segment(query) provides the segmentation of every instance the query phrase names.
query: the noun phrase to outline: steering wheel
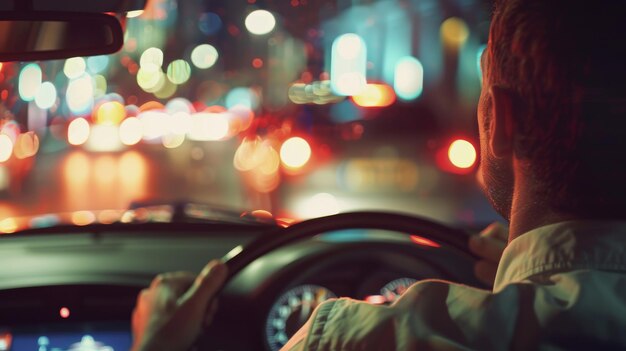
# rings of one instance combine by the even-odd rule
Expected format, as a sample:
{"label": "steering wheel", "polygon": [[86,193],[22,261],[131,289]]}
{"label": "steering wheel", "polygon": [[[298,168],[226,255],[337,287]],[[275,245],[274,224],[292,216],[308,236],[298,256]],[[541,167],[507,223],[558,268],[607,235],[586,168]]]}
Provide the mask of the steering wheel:
{"label": "steering wheel", "polygon": [[[311,219],[293,225],[268,232],[244,246],[239,246],[226,255],[223,259],[229,270],[229,275],[224,285],[252,262],[276,249],[302,240],[309,239],[321,233],[346,229],[373,229],[394,231],[408,236],[416,235],[434,242],[473,263],[479,258],[470,252],[468,245],[469,233],[427,219],[403,214],[384,212],[352,212]],[[212,342],[203,334],[196,344],[197,349],[203,350]]]}

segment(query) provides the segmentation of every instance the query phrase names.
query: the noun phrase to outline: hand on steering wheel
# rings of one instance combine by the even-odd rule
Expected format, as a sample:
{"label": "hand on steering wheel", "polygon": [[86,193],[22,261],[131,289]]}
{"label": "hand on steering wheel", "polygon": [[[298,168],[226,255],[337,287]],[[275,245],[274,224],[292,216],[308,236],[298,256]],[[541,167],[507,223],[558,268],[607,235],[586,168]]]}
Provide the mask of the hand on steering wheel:
{"label": "hand on steering wheel", "polygon": [[137,299],[137,304],[132,316],[133,342],[132,351],[184,351],[189,349],[201,333],[203,325],[208,327],[217,308],[216,294],[221,288],[228,274],[226,265],[217,260],[213,260],[207,264],[198,276],[189,272],[179,272],[162,274],[156,277],[149,288],[142,290]]}

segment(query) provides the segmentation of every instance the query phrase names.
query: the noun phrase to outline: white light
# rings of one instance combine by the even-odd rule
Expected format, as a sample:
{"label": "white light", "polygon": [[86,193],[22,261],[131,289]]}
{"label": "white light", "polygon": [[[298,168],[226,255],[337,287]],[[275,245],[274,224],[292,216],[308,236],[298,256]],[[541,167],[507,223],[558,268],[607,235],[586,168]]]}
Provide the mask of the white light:
{"label": "white light", "polygon": [[296,207],[299,216],[303,218],[311,218],[327,216],[339,213],[340,211],[340,207],[338,201],[332,194],[324,193],[319,193],[304,201]]}
{"label": "white light", "polygon": [[13,151],[13,143],[9,137],[10,136],[8,136],[4,134],[0,134],[0,162],[4,162],[8,160],[10,157]]}
{"label": "white light", "polygon": [[73,145],[81,145],[85,143],[88,139],[90,134],[90,126],[88,122],[83,118],[77,118],[72,121],[69,125],[68,130],[68,142]]}
{"label": "white light", "polygon": [[85,73],[86,67],[86,62],[83,58],[79,57],[75,57],[66,60],[63,71],[66,76],[70,79],[74,79],[79,77]]}
{"label": "white light", "polygon": [[348,33],[337,38],[336,47],[337,52],[343,59],[350,60],[356,59],[361,53],[361,50],[365,49],[364,41],[357,35],[352,33]]}
{"label": "white light", "polygon": [[122,143],[129,146],[137,144],[141,140],[143,136],[142,127],[142,123],[138,118],[134,117],[129,117],[122,122],[120,126],[119,133],[119,137]]}
{"label": "white light", "polygon": [[218,52],[214,46],[207,44],[201,44],[194,48],[191,54],[191,60],[194,65],[198,68],[203,69],[207,69],[213,66],[216,62],[219,56]]}
{"label": "white light", "polygon": [[143,136],[143,140],[153,140],[161,137],[169,133],[170,129],[170,116],[164,112],[156,111],[147,111],[140,114],[139,118],[142,124]]}
{"label": "white light", "polygon": [[141,16],[144,12],[144,10],[133,10],[135,11],[130,11],[126,13],[126,17],[129,18],[133,18]]}
{"label": "white light", "polygon": [[152,47],[145,50],[142,54],[140,58],[140,67],[144,68],[153,65],[159,68],[162,67],[163,61],[163,51],[158,48]]}
{"label": "white light", "polygon": [[342,74],[337,78],[335,86],[337,91],[345,95],[349,95],[351,96],[358,95],[364,91],[367,86],[365,75],[358,72],[351,72]]}
{"label": "white light", "polygon": [[91,127],[91,132],[86,144],[85,147],[88,151],[103,152],[117,151],[122,148],[122,144],[120,140],[118,126],[114,125],[102,125],[96,124]]}
{"label": "white light", "polygon": [[92,79],[89,75],[85,74],[79,78],[72,80],[67,87],[66,96],[68,106],[73,113],[78,114],[90,112],[93,105],[94,88]]}
{"label": "white light", "polygon": [[41,85],[35,97],[35,102],[38,107],[42,109],[47,109],[53,106],[56,101],[57,96],[57,92],[55,86],[50,82],[45,82],[41,84]]}
{"label": "white light", "polygon": [[20,97],[25,101],[32,101],[35,97],[42,83],[42,72],[40,67],[36,64],[28,64],[21,70],[18,81],[18,89]]}
{"label": "white light", "polygon": [[398,97],[403,100],[411,100],[415,99],[421,95],[423,90],[423,78],[424,74],[423,67],[419,60],[413,57],[408,56],[400,59],[396,64],[394,78],[394,89]]}
{"label": "white light", "polygon": [[205,141],[215,141],[223,139],[227,136],[230,128],[228,119],[225,114],[205,113],[196,113],[191,116],[191,127],[188,136],[190,140]]}
{"label": "white light", "polygon": [[245,25],[249,32],[256,35],[262,35],[266,34],[270,32],[274,29],[276,22],[273,14],[268,11],[264,10],[255,10],[248,15],[245,20]]}
{"label": "white light", "polygon": [[280,156],[282,163],[286,166],[290,168],[299,168],[305,165],[309,160],[311,156],[311,149],[307,141],[302,138],[298,137],[294,137],[285,141],[282,145],[280,149]]}

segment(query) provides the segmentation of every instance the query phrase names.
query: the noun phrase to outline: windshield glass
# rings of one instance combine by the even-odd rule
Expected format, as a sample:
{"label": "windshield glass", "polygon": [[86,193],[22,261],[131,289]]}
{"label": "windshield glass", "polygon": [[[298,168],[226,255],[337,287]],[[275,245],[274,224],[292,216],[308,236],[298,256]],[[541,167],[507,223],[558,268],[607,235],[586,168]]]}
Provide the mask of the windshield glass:
{"label": "windshield glass", "polygon": [[475,111],[481,85],[480,59],[488,33],[488,3],[474,0],[270,1],[201,1],[149,0],[145,11],[125,13],[125,44],[120,52],[109,56],[77,57],[59,61],[3,63],[0,72],[0,207],[1,231],[15,230],[15,217],[73,212],[76,225],[88,223],[122,211],[135,203],[163,204],[174,201],[189,201],[240,210],[267,210],[277,217],[300,219],[354,210],[379,209],[412,213],[455,224],[480,224],[496,218],[477,186],[478,141]]}

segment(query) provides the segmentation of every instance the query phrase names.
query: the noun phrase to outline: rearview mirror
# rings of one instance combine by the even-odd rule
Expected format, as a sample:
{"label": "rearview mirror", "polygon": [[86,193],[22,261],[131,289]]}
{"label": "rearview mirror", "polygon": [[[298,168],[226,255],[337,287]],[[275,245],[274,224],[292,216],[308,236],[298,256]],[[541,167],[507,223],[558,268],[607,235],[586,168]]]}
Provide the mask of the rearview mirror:
{"label": "rearview mirror", "polygon": [[0,12],[0,61],[27,61],[60,59],[78,56],[90,56],[115,53],[123,46],[123,31],[120,23],[115,17],[103,14],[85,13],[33,12]]}

